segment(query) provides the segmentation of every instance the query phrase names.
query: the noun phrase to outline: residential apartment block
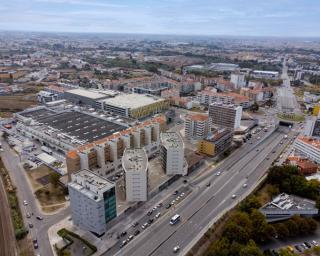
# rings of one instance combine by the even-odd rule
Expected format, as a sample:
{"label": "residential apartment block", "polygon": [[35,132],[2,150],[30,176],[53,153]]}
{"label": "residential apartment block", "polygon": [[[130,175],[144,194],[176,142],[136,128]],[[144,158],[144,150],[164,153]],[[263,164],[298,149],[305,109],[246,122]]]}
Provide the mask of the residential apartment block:
{"label": "residential apartment block", "polygon": [[240,106],[236,106],[232,104],[217,103],[213,103],[209,105],[209,117],[211,120],[213,126],[220,126],[232,129],[236,129],[240,127],[240,123],[242,114],[242,107]]}
{"label": "residential apartment block", "polygon": [[205,154],[209,156],[214,156],[224,152],[231,147],[233,138],[233,132],[231,129],[223,128],[212,128],[212,130],[208,136],[204,139],[199,141],[197,146],[198,148],[198,152]]}
{"label": "residential apartment block", "polygon": [[208,115],[200,114],[190,114],[185,117],[185,137],[189,139],[201,139],[205,138],[208,134],[210,126],[209,118]]}
{"label": "residential apartment block", "polygon": [[182,139],[180,135],[176,132],[167,132],[165,133],[161,133],[160,137],[161,141],[160,154],[162,166],[163,169],[167,175],[187,175],[187,166],[186,162],[184,158],[184,144]]}
{"label": "residential apartment block", "polygon": [[124,154],[122,158],[122,164],[125,174],[126,201],[131,202],[147,201],[148,187],[148,157],[145,150],[142,148],[138,148],[136,149],[125,149]]}
{"label": "residential apartment block", "polygon": [[115,185],[107,180],[88,170],[83,170],[71,175],[71,181],[68,185],[70,200],[70,205],[73,223],[80,228],[87,231],[90,231],[100,236],[104,234],[106,230],[106,224],[111,220],[117,216]]}
{"label": "residential apartment block", "polygon": [[315,162],[318,164],[320,163],[320,140],[310,137],[300,136],[295,140],[294,147],[294,148],[296,152],[301,154],[306,157]]}
{"label": "residential apartment block", "polygon": [[122,157],[126,148],[144,148],[148,156],[152,155],[159,149],[160,141],[160,132],[165,130],[165,120],[164,116],[159,116],[132,127],[129,128],[88,144],[79,147],[75,150],[69,151],[66,158],[67,164],[68,174],[84,169],[93,169],[98,175],[105,176],[114,171],[121,170],[122,168]]}

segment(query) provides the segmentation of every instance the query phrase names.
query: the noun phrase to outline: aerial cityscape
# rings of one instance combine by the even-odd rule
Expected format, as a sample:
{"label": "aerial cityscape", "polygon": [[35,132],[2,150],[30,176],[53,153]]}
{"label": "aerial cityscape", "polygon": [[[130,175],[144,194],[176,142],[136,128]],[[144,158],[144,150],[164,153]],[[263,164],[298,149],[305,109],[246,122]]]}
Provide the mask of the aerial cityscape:
{"label": "aerial cityscape", "polygon": [[233,0],[227,2],[200,0],[127,1],[79,0],[14,0],[1,2],[0,36],[0,256],[171,256],[315,256],[320,255],[320,85],[320,3],[312,0],[286,1],[263,1]]}

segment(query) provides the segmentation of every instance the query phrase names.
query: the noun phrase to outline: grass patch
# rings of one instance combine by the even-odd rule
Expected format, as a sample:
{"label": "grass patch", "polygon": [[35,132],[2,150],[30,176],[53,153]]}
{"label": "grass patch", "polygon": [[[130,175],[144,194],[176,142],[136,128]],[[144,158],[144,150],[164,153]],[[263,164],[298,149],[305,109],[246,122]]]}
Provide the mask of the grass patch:
{"label": "grass patch", "polygon": [[[63,238],[69,241],[70,242],[60,249],[55,246],[58,256],[73,255],[82,255],[89,256],[94,254],[97,250],[96,246],[93,245],[88,241],[77,234],[64,228],[58,231],[57,234]],[[89,249],[89,250],[84,251],[82,249],[85,244],[85,247]],[[72,247],[76,247],[75,250],[72,250],[71,246]],[[76,254],[72,252],[77,251]],[[82,250],[82,253],[81,254],[81,250]]]}
{"label": "grass patch", "polygon": [[281,113],[283,114],[277,114],[278,118],[289,121],[299,122],[304,121],[305,117],[303,115],[291,114],[287,114]]}
{"label": "grass patch", "polygon": [[25,227],[24,224],[19,204],[18,198],[16,193],[16,189],[13,185],[11,181],[10,177],[7,171],[4,167],[2,160],[0,160],[0,167],[1,177],[4,183],[5,188],[7,195],[8,200],[10,209],[11,217],[14,229],[16,239],[18,240],[22,239],[27,235],[28,231]]}

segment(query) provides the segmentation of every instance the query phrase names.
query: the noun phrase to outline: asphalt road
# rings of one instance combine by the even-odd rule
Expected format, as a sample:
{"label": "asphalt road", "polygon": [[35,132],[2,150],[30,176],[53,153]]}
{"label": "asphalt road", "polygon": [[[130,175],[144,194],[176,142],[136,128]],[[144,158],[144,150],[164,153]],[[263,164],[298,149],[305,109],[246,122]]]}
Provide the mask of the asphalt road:
{"label": "asphalt road", "polygon": [[[219,177],[214,175],[198,184],[198,192],[192,194],[176,209],[176,213],[180,214],[182,220],[179,224],[172,226],[169,225],[170,216],[164,218],[153,227],[122,249],[117,255],[135,255],[139,256],[150,255],[175,255],[172,248],[177,245],[181,246],[180,255],[186,254],[189,249],[191,244],[199,239],[204,231],[227,210],[234,206],[240,201],[241,197],[246,195],[255,188],[258,181],[265,173],[273,161],[286,144],[278,144],[285,134],[277,130],[262,142],[257,142],[252,145],[248,146],[243,150],[234,153],[232,157],[223,163],[218,169],[223,171]],[[211,186],[207,188],[204,184],[211,180]],[[237,195],[236,199],[230,198],[233,194]],[[247,187],[243,188],[243,183],[247,183]],[[275,149],[276,153],[272,153]]]}
{"label": "asphalt road", "polygon": [[[66,217],[70,214],[69,208],[61,211],[54,215],[42,215],[38,204],[32,191],[27,180],[28,178],[22,166],[21,166],[19,157],[16,154],[2,138],[0,140],[2,144],[4,150],[1,154],[2,159],[4,164],[8,171],[13,182],[16,186],[21,210],[23,215],[25,224],[28,229],[28,223],[32,223],[34,227],[29,229],[29,234],[33,240],[35,237],[38,241],[39,248],[34,251],[41,255],[49,256],[53,255],[48,236],[48,231],[49,227]],[[26,212],[33,213],[32,218],[26,218]],[[42,221],[35,219],[39,215],[43,217]],[[27,201],[29,205],[25,206],[23,205],[23,200]]]}

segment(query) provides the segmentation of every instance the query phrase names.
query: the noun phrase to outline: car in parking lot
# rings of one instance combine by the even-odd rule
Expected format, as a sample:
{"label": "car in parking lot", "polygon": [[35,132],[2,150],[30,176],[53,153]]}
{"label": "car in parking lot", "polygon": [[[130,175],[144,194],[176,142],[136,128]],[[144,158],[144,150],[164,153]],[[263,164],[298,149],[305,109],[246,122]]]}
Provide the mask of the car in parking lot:
{"label": "car in parking lot", "polygon": [[157,208],[159,208],[163,206],[163,203],[160,202],[157,206]]}
{"label": "car in parking lot", "polygon": [[140,234],[140,230],[136,230],[134,233],[134,236],[136,236]]}
{"label": "car in parking lot", "polygon": [[139,225],[139,222],[134,222],[132,225],[132,227],[135,227]]}
{"label": "car in parking lot", "polygon": [[235,199],[236,197],[236,195],[234,193],[232,196],[232,199]]}
{"label": "car in parking lot", "polygon": [[216,175],[216,176],[220,176],[221,174],[221,172],[219,170]]}
{"label": "car in parking lot", "polygon": [[23,202],[24,207],[25,206],[29,205],[28,204],[28,203],[25,199]]}
{"label": "car in parking lot", "polygon": [[180,250],[180,246],[178,245],[173,248],[173,252],[176,253]]}
{"label": "car in parking lot", "polygon": [[148,220],[148,224],[151,225],[153,223],[154,219],[152,218]]}
{"label": "car in parking lot", "polygon": [[165,208],[168,209],[171,207],[171,204],[168,204],[168,206],[167,204]]}
{"label": "car in parking lot", "polygon": [[181,192],[180,197],[182,197],[186,194],[184,193],[182,193]]}
{"label": "car in parking lot", "polygon": [[159,218],[161,214],[159,211],[155,216],[155,218]]}
{"label": "car in parking lot", "polygon": [[148,223],[144,223],[141,227],[142,229],[146,229],[149,225]]}
{"label": "car in parking lot", "polygon": [[134,237],[135,236],[131,235],[127,238],[127,242],[130,242]]}
{"label": "car in parking lot", "polygon": [[122,241],[122,242],[120,246],[120,248],[121,248],[127,244],[127,240],[126,240]]}
{"label": "car in parking lot", "polygon": [[28,218],[32,217],[31,216],[31,215],[28,211],[26,214],[27,219]]}
{"label": "car in parking lot", "polygon": [[35,217],[39,220],[43,220],[43,218],[44,217],[40,216]]}
{"label": "car in parking lot", "polygon": [[29,228],[33,228],[33,224],[32,223],[28,223]]}
{"label": "car in parking lot", "polygon": [[175,191],[174,191],[173,195],[176,195],[180,192],[177,190]]}
{"label": "car in parking lot", "polygon": [[128,233],[125,231],[120,234],[121,236],[122,237],[126,235]]}
{"label": "car in parking lot", "polygon": [[151,216],[153,212],[152,210],[151,210],[147,212],[147,216]]}

